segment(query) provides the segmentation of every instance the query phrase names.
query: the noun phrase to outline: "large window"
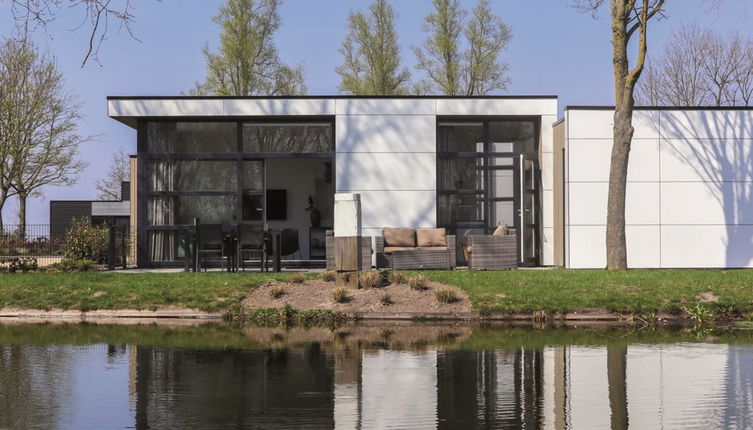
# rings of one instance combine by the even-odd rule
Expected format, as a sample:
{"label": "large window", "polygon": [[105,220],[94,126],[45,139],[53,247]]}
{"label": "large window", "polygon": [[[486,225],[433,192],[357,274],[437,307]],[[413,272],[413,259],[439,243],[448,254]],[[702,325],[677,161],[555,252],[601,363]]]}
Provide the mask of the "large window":
{"label": "large window", "polygon": [[[449,229],[458,236],[458,246],[462,245],[466,235],[488,233],[500,225],[519,228],[521,224],[518,215],[521,202],[520,181],[517,173],[522,159],[537,160],[536,123],[532,120],[501,119],[497,120],[463,121],[438,121],[438,224]],[[462,263],[462,253],[459,248],[458,255]]]}
{"label": "large window", "polygon": [[185,241],[180,241],[184,231],[197,217],[200,223],[223,224],[260,224],[264,222],[265,158],[287,157],[316,158],[331,157],[334,148],[332,121],[283,122],[219,121],[150,121],[140,130],[146,135],[143,144],[139,147],[141,179],[142,223],[146,224],[145,240],[149,262],[176,262],[185,256]]}

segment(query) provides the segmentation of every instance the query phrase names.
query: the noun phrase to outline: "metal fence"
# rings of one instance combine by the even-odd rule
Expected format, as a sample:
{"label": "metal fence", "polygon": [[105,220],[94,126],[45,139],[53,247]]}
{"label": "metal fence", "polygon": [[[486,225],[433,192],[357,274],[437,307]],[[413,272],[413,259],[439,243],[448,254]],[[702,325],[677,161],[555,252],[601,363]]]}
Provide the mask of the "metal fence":
{"label": "metal fence", "polygon": [[[39,267],[45,267],[60,261],[65,257],[67,245],[67,238],[65,232],[69,226],[60,226],[44,224],[29,224],[24,227],[17,225],[4,225],[0,230],[0,264],[7,264],[10,260],[18,258],[32,258],[36,260]],[[106,265],[110,268],[123,268],[135,266],[135,236],[131,231],[130,226],[117,226],[108,226],[108,237]]]}

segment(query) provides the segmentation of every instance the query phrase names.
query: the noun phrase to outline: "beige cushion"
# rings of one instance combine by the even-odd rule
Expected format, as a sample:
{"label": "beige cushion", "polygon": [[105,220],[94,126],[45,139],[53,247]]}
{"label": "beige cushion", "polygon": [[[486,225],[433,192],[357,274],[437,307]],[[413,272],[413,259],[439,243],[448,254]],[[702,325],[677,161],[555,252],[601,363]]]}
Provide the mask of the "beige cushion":
{"label": "beige cushion", "polygon": [[431,246],[427,247],[422,247],[414,248],[419,250],[436,251],[447,251],[449,247],[445,246]]}
{"label": "beige cushion", "polygon": [[417,229],[416,231],[417,245],[420,247],[447,247],[446,232],[444,228],[437,228],[431,229],[425,228],[427,229]]}
{"label": "beige cushion", "polygon": [[413,251],[417,249],[418,248],[412,247],[385,247],[384,249],[384,253],[390,253],[396,251]]}
{"label": "beige cushion", "polygon": [[416,247],[415,238],[415,230],[411,228],[384,228],[383,233],[384,243],[385,247]]}
{"label": "beige cushion", "polygon": [[493,236],[505,236],[509,235],[509,229],[506,225],[502,225],[497,227],[493,233]]}

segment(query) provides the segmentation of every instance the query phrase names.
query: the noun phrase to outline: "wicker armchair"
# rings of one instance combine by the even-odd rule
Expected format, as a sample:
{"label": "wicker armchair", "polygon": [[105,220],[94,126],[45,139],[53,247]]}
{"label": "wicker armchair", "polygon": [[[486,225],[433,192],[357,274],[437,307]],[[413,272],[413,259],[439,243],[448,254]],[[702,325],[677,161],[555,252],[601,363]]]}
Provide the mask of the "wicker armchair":
{"label": "wicker armchair", "polygon": [[456,264],[456,243],[454,235],[446,235],[447,249],[437,250],[432,250],[417,248],[410,250],[405,250],[395,251],[388,253],[384,252],[385,245],[384,238],[380,236],[375,237],[376,257],[376,262],[377,268],[388,268],[396,270],[412,270],[421,269],[450,270],[454,268]]}
{"label": "wicker armchair", "polygon": [[480,270],[489,270],[512,269],[517,268],[517,236],[515,230],[510,230],[509,234],[504,236],[484,235],[473,235],[469,236],[470,253],[469,263],[469,269]]}

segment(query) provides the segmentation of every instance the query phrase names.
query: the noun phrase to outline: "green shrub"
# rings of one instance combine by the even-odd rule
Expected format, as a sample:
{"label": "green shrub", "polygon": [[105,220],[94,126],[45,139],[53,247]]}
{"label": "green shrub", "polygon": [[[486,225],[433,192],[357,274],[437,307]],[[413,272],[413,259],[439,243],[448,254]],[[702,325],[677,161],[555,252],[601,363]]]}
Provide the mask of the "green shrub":
{"label": "green shrub", "polygon": [[89,260],[101,264],[107,262],[108,236],[108,230],[106,226],[94,226],[88,218],[79,220],[75,220],[66,235],[66,239],[65,258],[75,260]]}
{"label": "green shrub", "polygon": [[408,283],[409,287],[413,290],[424,290],[428,288],[428,280],[425,275],[419,274],[408,278]]}
{"label": "green shrub", "polygon": [[92,272],[98,270],[98,265],[95,261],[85,259],[81,260],[76,260],[68,258],[65,258],[60,261],[49,266],[48,271],[73,272]]}
{"label": "green shrub", "polygon": [[335,271],[326,271],[322,273],[321,277],[323,281],[328,282],[333,282],[336,280],[337,274]]}
{"label": "green shrub", "polygon": [[458,298],[456,291],[452,288],[443,287],[445,288],[436,289],[435,293],[435,297],[439,303],[447,304],[457,302]]}
{"label": "green shrub", "polygon": [[295,274],[290,277],[289,280],[292,283],[300,284],[305,282],[305,277],[304,275],[299,273],[300,274]]}

